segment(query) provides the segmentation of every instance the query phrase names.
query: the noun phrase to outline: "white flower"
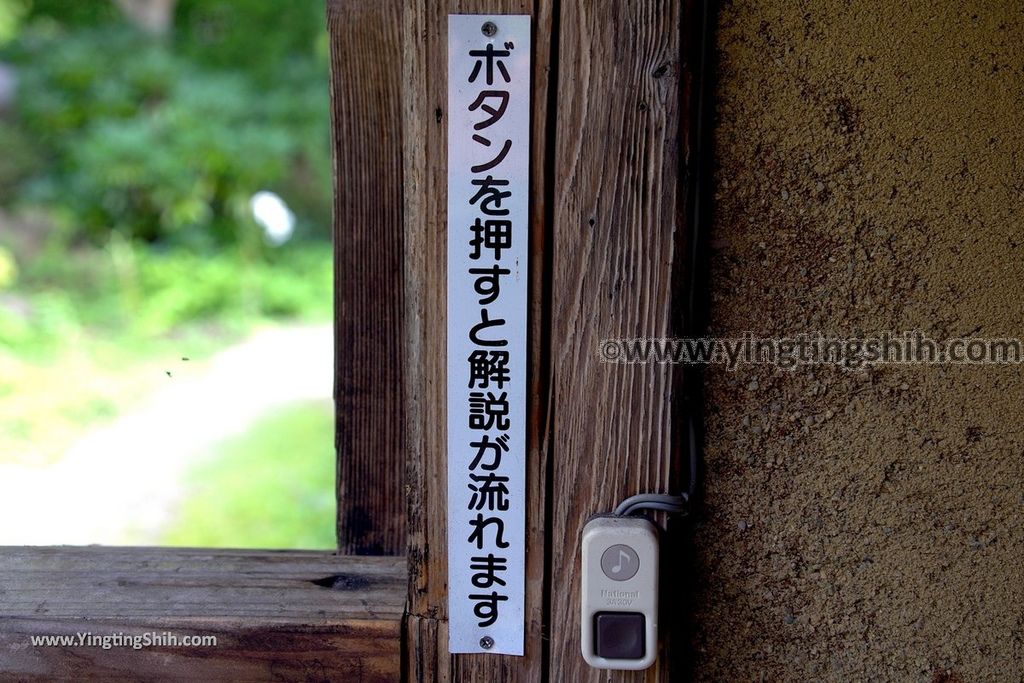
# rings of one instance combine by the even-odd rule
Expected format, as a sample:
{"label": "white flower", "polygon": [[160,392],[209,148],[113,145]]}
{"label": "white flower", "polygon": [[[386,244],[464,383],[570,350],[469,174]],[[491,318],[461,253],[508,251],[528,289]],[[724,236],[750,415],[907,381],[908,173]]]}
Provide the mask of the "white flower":
{"label": "white flower", "polygon": [[249,203],[254,219],[263,229],[267,240],[274,246],[280,246],[289,240],[293,235],[295,226],[295,215],[277,194],[267,191],[260,191],[253,195]]}

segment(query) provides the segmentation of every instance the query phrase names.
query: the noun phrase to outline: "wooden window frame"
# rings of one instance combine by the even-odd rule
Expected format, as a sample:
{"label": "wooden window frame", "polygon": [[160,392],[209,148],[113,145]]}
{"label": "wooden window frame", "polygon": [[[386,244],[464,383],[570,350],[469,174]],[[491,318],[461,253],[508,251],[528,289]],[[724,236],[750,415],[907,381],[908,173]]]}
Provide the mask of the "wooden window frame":
{"label": "wooden window frame", "polygon": [[[697,1],[565,2],[553,0],[326,0],[330,43],[335,202],[335,373],[338,552],[263,551],[81,547],[0,548],[0,679],[110,679],[442,681],[604,681],[608,673],[587,668],[579,653],[577,540],[585,520],[631,494],[679,487],[677,414],[682,373],[670,364],[623,369],[596,362],[601,337],[673,336],[686,292],[686,176],[690,162],[693,27],[700,25]],[[530,14],[533,19],[527,465],[526,657],[447,654],[445,535],[445,136],[447,20],[448,13]],[[32,635],[153,632],[218,635],[217,648],[128,648],[33,647]],[[621,680],[667,681],[672,661],[665,645],[682,637],[663,609],[661,652],[656,666]],[[681,558],[672,528],[662,553],[669,568]],[[662,593],[668,605],[684,599],[669,587]]]}
{"label": "wooden window frame", "polygon": [[[401,677],[403,628],[408,582],[405,543],[404,467],[395,466],[403,456],[404,398],[400,383],[402,218],[398,35],[400,20],[399,3],[330,2],[327,15],[331,42],[331,85],[335,179],[335,384],[339,552],[118,547],[0,547],[0,680],[190,680],[213,681],[311,680],[395,681]],[[217,637],[214,647],[159,646],[140,648],[33,644],[33,636],[132,637],[146,634]],[[387,46],[392,52],[369,59],[376,47]]]}
{"label": "wooden window frame", "polygon": [[[404,558],[341,557],[329,552],[154,548],[74,547],[21,547],[0,549],[0,679],[21,681],[156,680],[236,681],[332,679],[340,672],[359,672],[358,681],[396,680],[399,675],[401,628],[405,599],[406,572]],[[159,635],[216,637],[216,647],[192,647],[54,646],[33,645],[33,636],[141,636],[154,633]]]}

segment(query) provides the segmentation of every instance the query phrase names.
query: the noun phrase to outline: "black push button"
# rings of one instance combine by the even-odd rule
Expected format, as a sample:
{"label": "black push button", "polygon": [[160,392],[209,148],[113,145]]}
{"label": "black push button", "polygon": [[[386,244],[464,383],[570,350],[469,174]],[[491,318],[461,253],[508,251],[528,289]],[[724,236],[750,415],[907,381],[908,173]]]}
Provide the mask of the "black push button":
{"label": "black push button", "polygon": [[594,627],[596,655],[607,659],[642,659],[645,654],[645,618],[643,613],[621,612],[600,612],[594,615],[595,622]]}

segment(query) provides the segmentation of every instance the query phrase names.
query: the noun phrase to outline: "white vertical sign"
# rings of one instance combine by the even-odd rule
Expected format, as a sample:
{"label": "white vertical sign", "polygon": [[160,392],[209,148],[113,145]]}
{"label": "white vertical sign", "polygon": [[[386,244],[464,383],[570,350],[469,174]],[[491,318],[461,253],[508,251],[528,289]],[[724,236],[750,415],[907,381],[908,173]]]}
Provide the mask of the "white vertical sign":
{"label": "white vertical sign", "polygon": [[524,654],[526,362],[530,76],[531,53],[530,16],[449,15],[448,52],[448,191],[447,374],[449,651],[455,653]]}

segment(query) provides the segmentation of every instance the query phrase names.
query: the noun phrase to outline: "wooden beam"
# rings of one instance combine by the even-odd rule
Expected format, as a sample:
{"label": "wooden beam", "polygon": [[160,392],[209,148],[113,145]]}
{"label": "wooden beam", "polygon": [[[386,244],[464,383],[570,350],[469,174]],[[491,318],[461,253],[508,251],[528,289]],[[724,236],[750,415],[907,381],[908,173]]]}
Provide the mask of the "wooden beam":
{"label": "wooden beam", "polygon": [[[0,678],[7,680],[191,680],[214,681],[324,680],[399,681],[401,628],[406,588],[406,568],[404,559],[341,557],[328,553],[293,551],[240,551],[149,548],[49,547],[0,547]],[[130,647],[44,646],[32,643],[33,636],[124,635],[169,634],[177,636],[216,636],[215,647],[156,646],[137,649]]]}
{"label": "wooden beam", "polygon": [[[405,203],[407,354],[406,363],[408,426],[410,609],[407,631],[410,681],[465,680],[540,681],[544,659],[545,507],[545,475],[547,460],[544,449],[547,375],[544,363],[543,268],[547,236],[544,201],[548,95],[553,1],[547,0],[431,0],[406,4],[403,41]],[[527,436],[527,531],[526,656],[447,655],[446,474],[445,403],[446,379],[446,243],[447,17],[449,13],[530,14],[533,18],[533,87],[531,144],[530,365],[528,372],[530,399]]]}
{"label": "wooden beam", "polygon": [[334,162],[335,329],[338,543],[342,553],[399,555],[405,553],[404,396],[402,387],[403,301],[401,267],[403,256],[400,84],[401,72],[399,42],[402,3],[398,0],[328,0],[328,18],[331,52],[331,101]]}
{"label": "wooden beam", "polygon": [[[551,536],[550,674],[558,680],[581,682],[608,680],[609,673],[587,667],[580,654],[580,539],[583,526],[590,516],[611,511],[620,500],[640,492],[675,492],[680,483],[676,467],[683,428],[673,416],[673,398],[680,382],[676,366],[667,365],[619,365],[600,362],[599,343],[604,338],[672,336],[676,331],[685,290],[678,265],[684,254],[684,181],[687,88],[681,31],[683,3],[643,0],[636,2],[571,2],[561,4],[558,76],[558,111],[554,172],[553,269],[551,352],[553,399],[556,409],[552,439]],[[668,679],[668,660],[663,646],[656,665],[644,672],[615,672],[615,681],[662,681]],[[663,625],[676,615],[678,606],[667,604],[662,609]],[[672,584],[671,576],[662,574],[662,589]]]}

